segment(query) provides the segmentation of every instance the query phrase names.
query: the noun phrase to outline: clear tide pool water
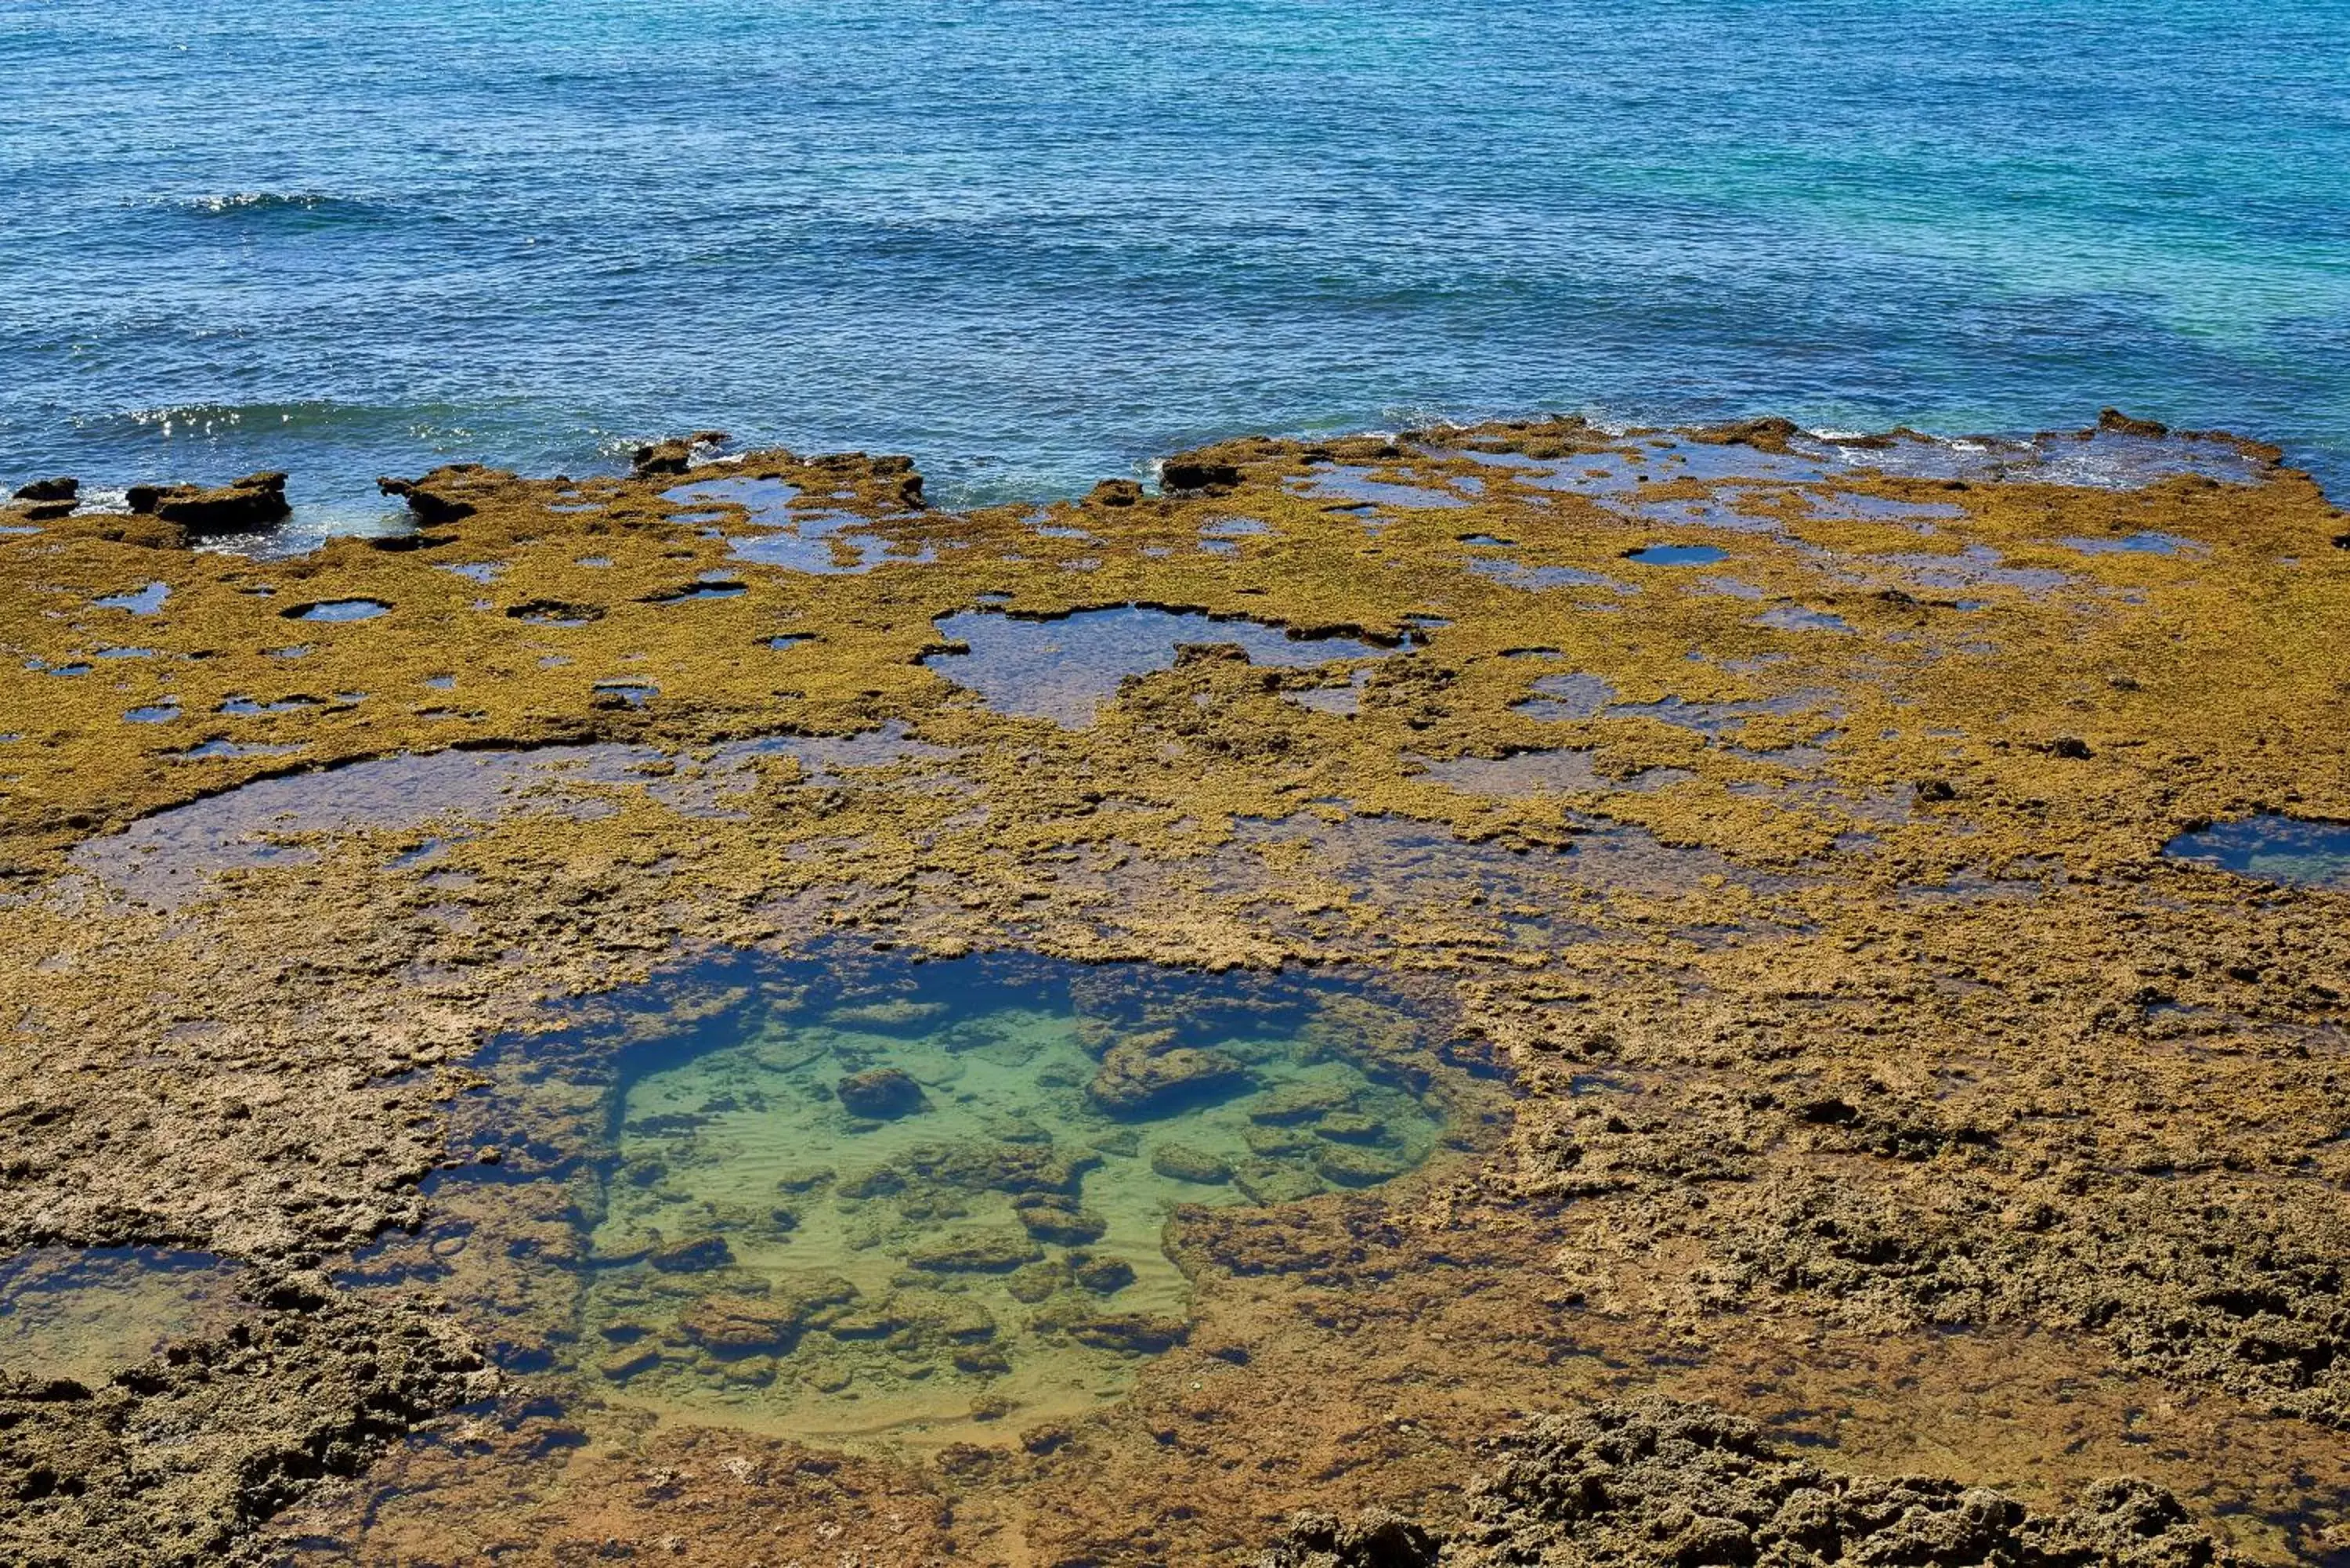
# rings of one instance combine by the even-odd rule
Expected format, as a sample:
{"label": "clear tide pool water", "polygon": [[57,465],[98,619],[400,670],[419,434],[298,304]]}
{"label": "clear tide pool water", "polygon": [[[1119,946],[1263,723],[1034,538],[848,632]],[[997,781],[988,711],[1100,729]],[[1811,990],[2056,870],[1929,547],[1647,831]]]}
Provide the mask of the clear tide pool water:
{"label": "clear tide pool water", "polygon": [[1123,7],[1056,0],[845,6],[782,0],[547,0],[544,3],[18,0],[0,24],[0,481],[72,472],[96,485],[286,468],[308,518],[380,512],[370,481],[457,458],[575,473],[612,466],[637,439],[713,424],[753,441],[911,452],[948,502],[1067,493],[1185,443],[1242,431],[1346,430],[1555,410],[1656,421],[1780,411],[1815,426],[2020,430],[2086,422],[2099,407],[2271,436],[2337,488],[2350,465],[2350,4],[1791,4],[1682,0],[1629,9],[1577,3],[1205,0]]}

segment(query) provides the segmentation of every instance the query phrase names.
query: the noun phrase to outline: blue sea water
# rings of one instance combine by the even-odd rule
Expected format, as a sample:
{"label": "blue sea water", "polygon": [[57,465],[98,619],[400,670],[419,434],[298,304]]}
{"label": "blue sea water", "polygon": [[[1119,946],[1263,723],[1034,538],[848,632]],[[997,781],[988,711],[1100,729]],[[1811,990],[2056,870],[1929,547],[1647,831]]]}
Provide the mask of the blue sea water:
{"label": "blue sea water", "polygon": [[836,1],[0,0],[0,480],[66,471],[105,484],[286,467],[306,508],[372,507],[371,478],[460,458],[575,473],[613,464],[636,439],[712,424],[761,441],[911,452],[951,501],[1066,492],[1183,444],[1241,431],[1345,430],[1553,410],[1660,421],[1779,411],[1816,426],[2019,431],[2085,422],[2099,407],[2270,436],[2337,489],[2350,470],[2350,0],[1893,4],[1887,0],[1547,1]]}

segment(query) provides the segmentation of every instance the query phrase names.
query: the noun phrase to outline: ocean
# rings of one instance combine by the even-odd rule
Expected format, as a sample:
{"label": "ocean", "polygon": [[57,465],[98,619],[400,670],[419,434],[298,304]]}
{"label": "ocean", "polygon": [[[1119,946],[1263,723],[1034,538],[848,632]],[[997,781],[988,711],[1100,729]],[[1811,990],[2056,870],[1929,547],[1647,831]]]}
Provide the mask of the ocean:
{"label": "ocean", "polygon": [[2176,423],[2260,433],[2345,494],[2350,437],[2350,3],[1886,5],[1673,0],[1650,5],[1170,0],[1159,4],[546,0],[0,3],[0,481],[70,472],[99,486],[282,468],[311,517],[380,514],[372,479],[458,459],[574,474],[615,467],[639,439],[714,426],[745,441],[911,452],[949,503],[1066,493],[1189,443],[1250,431],[1322,431],[1558,410],[1645,423],[1781,412],[1814,427],[2016,431],[2086,423],[2105,403]]}

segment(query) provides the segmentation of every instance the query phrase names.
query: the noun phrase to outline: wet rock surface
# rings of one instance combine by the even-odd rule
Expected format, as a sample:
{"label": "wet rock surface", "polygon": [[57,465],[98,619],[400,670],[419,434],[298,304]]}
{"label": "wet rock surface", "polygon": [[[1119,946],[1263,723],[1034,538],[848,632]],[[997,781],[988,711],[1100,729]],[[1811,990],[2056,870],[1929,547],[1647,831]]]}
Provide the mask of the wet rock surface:
{"label": "wet rock surface", "polygon": [[407,1304],[368,1302],[334,1291],[321,1276],[293,1272],[248,1281],[254,1310],[226,1333],[170,1344],[158,1356],[91,1386],[16,1369],[0,1375],[0,1462],[13,1480],[4,1524],[11,1561],[31,1565],[127,1563],[188,1564],[264,1561],[251,1529],[328,1478],[354,1476],[416,1424],[496,1386],[477,1354],[447,1320]]}
{"label": "wet rock surface", "polygon": [[1655,1397],[1606,1404],[1581,1415],[1542,1418],[1490,1446],[1486,1469],[1467,1486],[1470,1523],[1447,1539],[1382,1511],[1349,1521],[1325,1515],[1300,1520],[1261,1562],[1263,1568],[1432,1568],[1437,1564],[1874,1564],[1940,1565],[2015,1564],[2019,1568],[2198,1568],[2230,1558],[2167,1491],[2137,1480],[2098,1480],[2070,1508],[2038,1514],[1995,1490],[1922,1477],[1883,1478],[1836,1474],[1768,1440],[1755,1425],[1703,1406]]}

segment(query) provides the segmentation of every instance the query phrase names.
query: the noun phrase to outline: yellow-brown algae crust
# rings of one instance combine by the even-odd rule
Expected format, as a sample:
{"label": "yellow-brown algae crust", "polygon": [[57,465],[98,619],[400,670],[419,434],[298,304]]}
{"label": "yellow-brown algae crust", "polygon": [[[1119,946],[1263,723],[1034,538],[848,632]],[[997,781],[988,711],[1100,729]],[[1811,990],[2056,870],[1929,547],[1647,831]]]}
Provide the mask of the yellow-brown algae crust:
{"label": "yellow-brown algae crust", "polygon": [[[839,1485],[957,1500],[929,1550],[1005,1562],[1187,1560],[1253,1549],[1293,1509],[1385,1500],[1443,1517],[1472,1441],[1518,1413],[1655,1386],[1817,1433],[1856,1468],[1928,1469],[2043,1499],[2118,1469],[2166,1483],[2254,1556],[2322,1553],[2349,1494],[2339,1057],[2350,967],[2343,892],[2256,886],[2158,853],[2183,828],[2261,810],[2350,819],[2350,560],[2344,520],[2305,476],[2272,465],[2251,485],[2178,476],[2136,491],[1866,475],[1795,487],[1677,479],[1616,501],[1712,499],[1776,531],[1646,521],[1461,453],[1598,454],[1624,440],[1571,421],[1319,443],[1248,440],[1188,456],[1236,482],[1167,499],[1118,484],[1043,511],[912,512],[903,462],[759,453],[688,477],[778,477],[898,545],[873,570],[811,576],[736,559],[717,530],[756,533],[736,507],[662,501],[671,478],[571,483],[444,470],[421,483],[470,511],[400,551],[347,539],[288,560],[186,552],[150,520],[72,517],[0,539],[0,634],[14,659],[0,768],[10,878],[5,1233],[11,1245],[176,1243],[301,1272],[392,1224],[416,1225],[467,1054],[493,1029],[545,1026],[542,1000],[635,980],[676,951],[857,934],[938,956],[988,947],[1216,966],[1362,959],[1428,977],[1512,1069],[1523,1098],[1503,1145],[1388,1191],[1187,1224],[1201,1326],[1120,1404],[1069,1432]],[[560,787],[609,809],[470,821],[427,863],[388,867],[436,825],[316,836],[152,909],[68,859],[143,817],[267,774],[422,751],[585,742],[657,746],[669,759],[619,783]],[[509,1421],[384,1462],[425,1492],[380,1510],[330,1486],[288,1522],[379,1558],[535,1500],[519,1543],[539,1562],[609,1507],[694,1561],[805,1503],[805,1486],[750,1488],[711,1454],[805,1478],[831,1464],[733,1434],[592,1448],[566,1480],[524,1391]],[[1367,662],[1356,715],[1307,711],[1283,693],[1347,684],[1356,667],[1267,670],[1204,651],[1125,688],[1088,729],[996,714],[920,660],[984,594],[1023,616],[1139,602],[1398,642],[1433,617],[1423,646]],[[250,1527],[306,1487],[137,1498],[120,1480],[177,1439],[52,1403],[51,1481],[0,1511],[29,1552],[140,1553],[198,1519],[263,1553]],[[709,776],[724,813],[681,813],[652,788],[694,784],[728,739],[859,733],[894,722],[935,752],[816,776],[780,753]],[[1547,722],[1514,710],[1544,675],[1602,678],[1618,703],[1768,703],[1726,737],[1621,711]],[[1431,764],[1565,747],[1590,753],[1566,789],[1486,796],[1433,782]],[[1382,527],[1291,483],[1315,459],[1452,493],[1457,507],[1386,507]],[[1929,587],[1914,560],[1981,548],[2063,582]],[[1930,522],[1818,520],[1798,494],[1834,491],[1963,510]],[[1494,556],[1630,583],[1527,589],[1470,568]],[[1659,542],[1711,544],[1728,558],[1702,569],[1643,567],[1625,553]],[[2085,553],[2058,542],[2153,532],[2193,542],[2182,554]],[[364,597],[390,611],[345,623],[289,619],[299,606]],[[686,1475],[628,1502],[598,1483],[652,1466]],[[172,593],[151,617],[91,603],[160,580]],[[1848,633],[1755,625],[1773,607],[1837,616]],[[661,603],[709,573],[745,587],[736,597]],[[1202,527],[1236,516],[1268,525],[1205,552]],[[209,739],[299,751],[183,759]],[[1756,425],[1731,450],[1784,448],[1783,427]],[[621,680],[658,688],[639,708],[597,687]]]}

